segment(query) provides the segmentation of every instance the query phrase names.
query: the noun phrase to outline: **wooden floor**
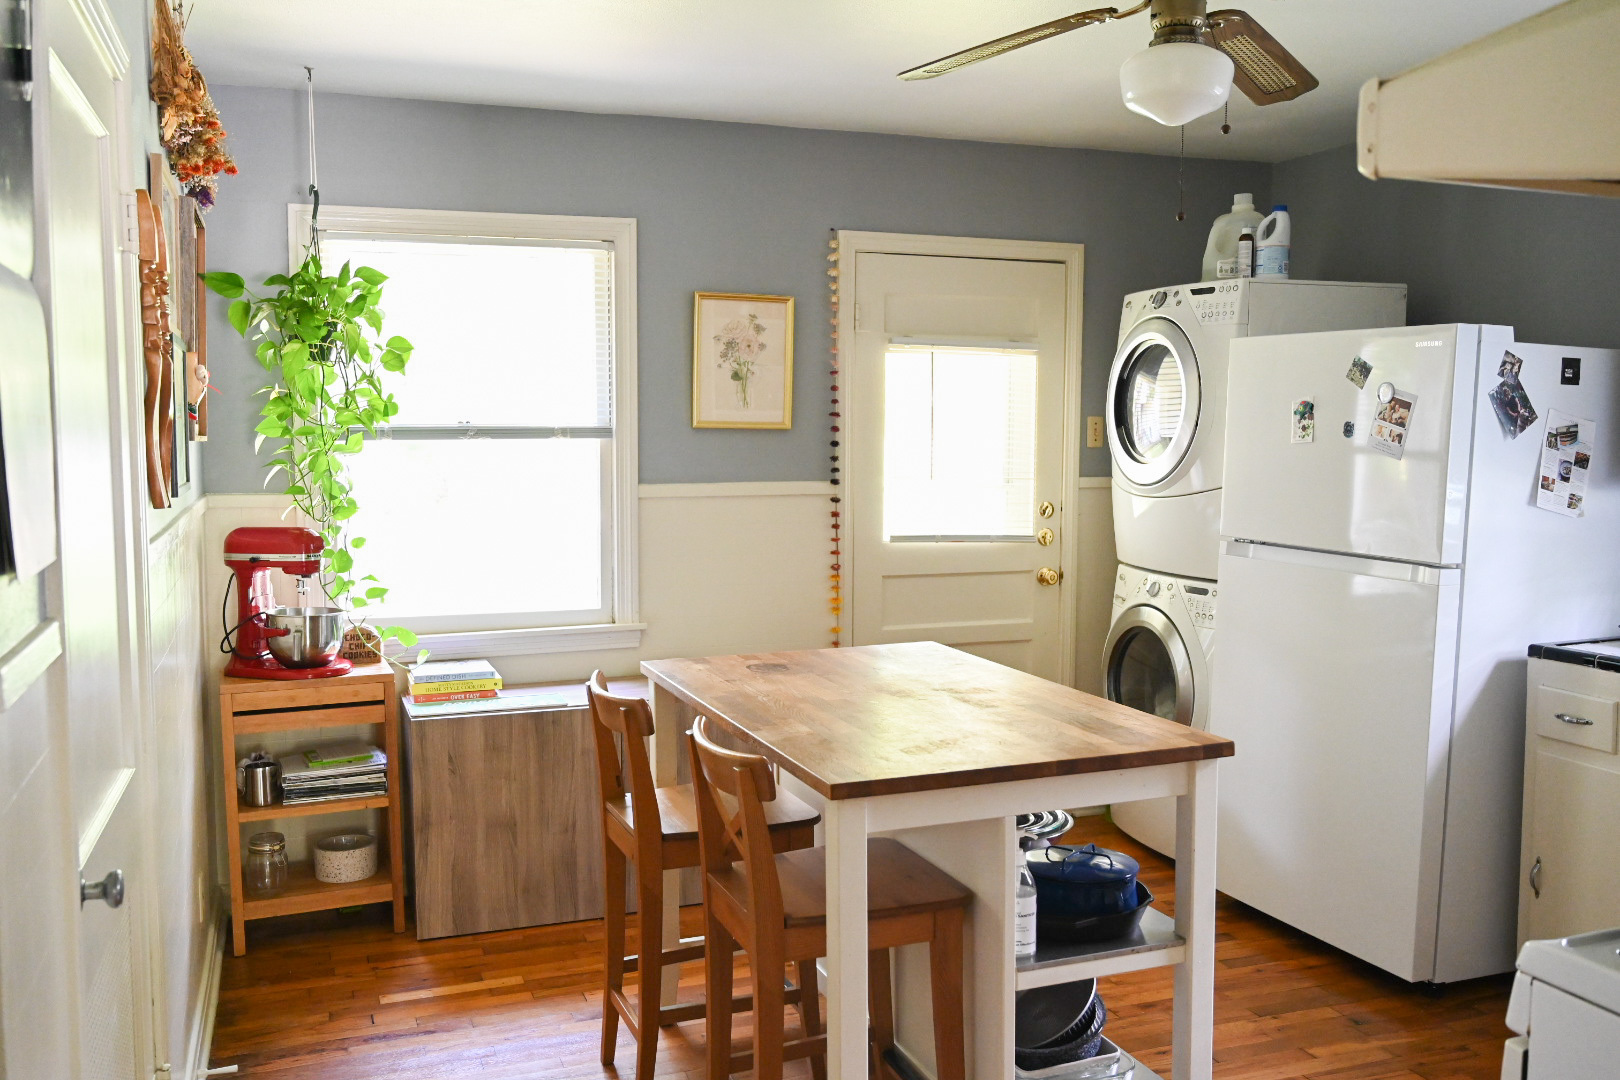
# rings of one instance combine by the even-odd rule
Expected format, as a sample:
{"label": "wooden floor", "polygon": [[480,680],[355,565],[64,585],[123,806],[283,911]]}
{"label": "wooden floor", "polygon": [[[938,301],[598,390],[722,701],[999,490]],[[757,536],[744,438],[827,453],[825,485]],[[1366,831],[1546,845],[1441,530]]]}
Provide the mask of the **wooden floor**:
{"label": "wooden floor", "polygon": [[[618,1072],[597,1063],[601,923],[590,922],[422,942],[388,929],[386,906],[351,915],[330,913],[250,924],[248,955],[226,959],[211,1065],[239,1064],[242,1075],[292,1080],[382,1080],[393,1077],[564,1080],[633,1075],[633,1044],[621,1028]],[[1495,1080],[1499,1075],[1510,976],[1479,980],[1431,996],[1224,897],[1219,909],[1215,1076],[1221,1080]],[[1172,975],[1167,969],[1105,979],[1109,1035],[1168,1079]],[[663,1031],[658,1068],[660,1078],[702,1080],[702,1021]],[[1140,856],[1145,879],[1163,907],[1173,909],[1173,870],[1167,861],[1140,848],[1099,819],[1084,819],[1077,833]],[[683,972],[683,996],[700,990],[701,964]],[[798,1061],[788,1075],[808,1075]]]}

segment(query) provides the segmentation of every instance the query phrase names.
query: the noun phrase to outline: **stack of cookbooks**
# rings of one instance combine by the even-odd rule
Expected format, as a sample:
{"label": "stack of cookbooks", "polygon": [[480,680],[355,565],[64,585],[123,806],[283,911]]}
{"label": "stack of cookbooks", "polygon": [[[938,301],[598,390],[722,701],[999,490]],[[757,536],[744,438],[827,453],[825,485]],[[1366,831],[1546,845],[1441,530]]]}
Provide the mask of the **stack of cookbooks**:
{"label": "stack of cookbooks", "polygon": [[473,700],[496,697],[503,686],[502,678],[493,666],[486,660],[422,662],[411,668],[408,678],[408,692],[414,702],[419,704],[436,702]]}
{"label": "stack of cookbooks", "polygon": [[388,789],[386,770],[388,757],[380,750],[358,738],[298,752],[280,759],[283,803],[288,805],[385,794]]}

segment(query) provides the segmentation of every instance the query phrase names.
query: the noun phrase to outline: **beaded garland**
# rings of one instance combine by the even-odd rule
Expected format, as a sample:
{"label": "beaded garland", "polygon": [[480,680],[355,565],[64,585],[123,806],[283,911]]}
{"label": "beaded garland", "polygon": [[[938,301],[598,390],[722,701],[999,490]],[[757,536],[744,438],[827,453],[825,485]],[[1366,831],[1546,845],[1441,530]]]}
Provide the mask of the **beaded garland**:
{"label": "beaded garland", "polygon": [[841,504],[840,453],[841,415],[839,395],[840,360],[838,318],[840,305],[838,258],[839,243],[836,230],[832,230],[827,260],[835,265],[828,268],[831,331],[830,338],[831,407],[830,412],[830,481],[835,493],[830,497],[831,549],[829,608],[833,624],[830,629],[832,648],[841,647],[841,615],[842,609],[841,568]]}

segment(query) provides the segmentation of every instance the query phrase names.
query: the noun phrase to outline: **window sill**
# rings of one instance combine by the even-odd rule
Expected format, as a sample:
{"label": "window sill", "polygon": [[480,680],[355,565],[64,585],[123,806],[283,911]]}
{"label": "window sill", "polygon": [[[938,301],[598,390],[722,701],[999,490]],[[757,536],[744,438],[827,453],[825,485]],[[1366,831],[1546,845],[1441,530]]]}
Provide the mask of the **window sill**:
{"label": "window sill", "polygon": [[418,645],[410,648],[390,646],[390,655],[412,655],[420,648],[431,650],[433,660],[476,659],[498,656],[596,651],[639,648],[646,625],[639,623],[602,624],[456,633],[422,634]]}

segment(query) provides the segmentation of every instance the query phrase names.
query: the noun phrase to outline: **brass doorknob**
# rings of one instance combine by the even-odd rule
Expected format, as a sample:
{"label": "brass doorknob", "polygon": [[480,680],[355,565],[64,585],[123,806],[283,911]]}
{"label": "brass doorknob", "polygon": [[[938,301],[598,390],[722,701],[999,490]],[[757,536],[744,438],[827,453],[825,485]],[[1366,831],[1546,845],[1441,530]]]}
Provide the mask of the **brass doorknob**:
{"label": "brass doorknob", "polygon": [[1062,578],[1061,571],[1048,567],[1042,567],[1036,573],[1038,583],[1044,586],[1049,586],[1057,584]]}
{"label": "brass doorknob", "polygon": [[1042,546],[1049,546],[1055,541],[1055,534],[1051,528],[1041,528],[1036,535],[1037,542]]}
{"label": "brass doorknob", "polygon": [[1055,512],[1055,505],[1049,501],[1042,501],[1038,506],[1037,510],[1040,517],[1044,519],[1048,519],[1052,517]]}

